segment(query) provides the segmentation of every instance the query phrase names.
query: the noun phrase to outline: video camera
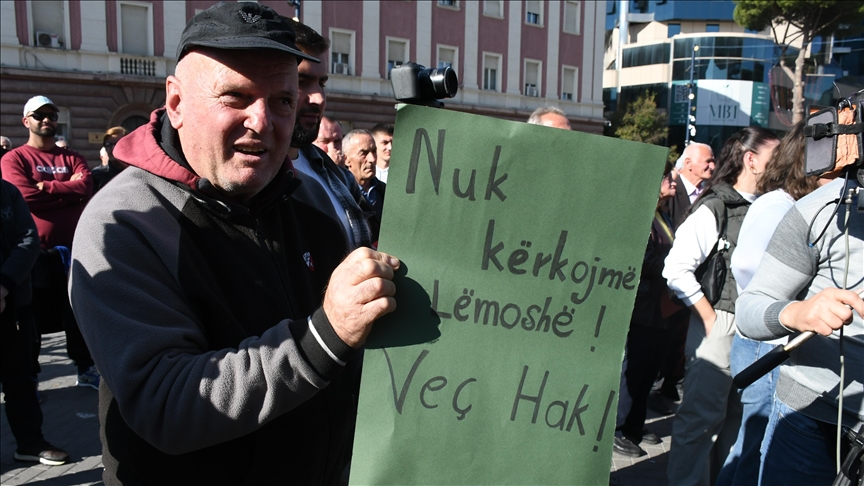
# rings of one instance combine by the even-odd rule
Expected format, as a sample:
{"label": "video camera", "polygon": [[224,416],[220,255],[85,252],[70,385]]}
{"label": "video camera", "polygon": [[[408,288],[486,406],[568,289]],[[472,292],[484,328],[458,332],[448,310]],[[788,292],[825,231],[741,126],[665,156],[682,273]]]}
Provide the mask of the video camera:
{"label": "video camera", "polygon": [[421,65],[411,62],[407,62],[390,70],[390,77],[395,99],[399,102],[437,107],[442,107],[443,103],[437,100],[454,97],[458,90],[458,81],[455,71],[449,67],[428,69]]}
{"label": "video camera", "polygon": [[841,100],[837,107],[829,107],[818,111],[808,116],[804,130],[806,141],[806,152],[805,171],[808,176],[819,175],[834,171],[841,171],[846,168],[853,170],[856,166],[858,183],[864,186],[864,159],[862,155],[864,148],[864,123],[862,123],[862,111],[864,111],[864,89],[849,98]]}

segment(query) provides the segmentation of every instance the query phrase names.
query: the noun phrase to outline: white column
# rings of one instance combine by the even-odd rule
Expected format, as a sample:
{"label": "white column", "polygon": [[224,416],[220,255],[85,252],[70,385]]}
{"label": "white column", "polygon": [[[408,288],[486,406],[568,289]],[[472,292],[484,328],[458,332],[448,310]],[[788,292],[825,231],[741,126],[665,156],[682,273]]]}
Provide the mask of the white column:
{"label": "white column", "polygon": [[[578,101],[581,103],[591,103],[593,96],[595,72],[598,76],[602,76],[602,70],[597,71],[595,64],[598,62],[602,63],[602,56],[599,61],[595,57],[595,33],[598,20],[596,17],[596,6],[594,2],[586,1],[581,2],[585,7],[582,33],[583,37],[582,70],[582,78],[580,81],[581,93]],[[602,78],[598,77],[597,82],[602,84]]]}
{"label": "white column", "polygon": [[[12,1],[0,1],[0,44],[17,46],[20,45],[17,34],[17,28],[15,12],[15,3]],[[15,66],[19,63],[15,62]],[[4,65],[6,62],[4,59]]]}
{"label": "white column", "polygon": [[465,31],[463,47],[464,62],[462,64],[462,72],[458,73],[463,85],[466,90],[475,90],[479,89],[478,84],[478,47],[479,15],[481,2],[467,1],[463,3],[465,14]]}
{"label": "white column", "polygon": [[163,3],[164,49],[164,57],[174,59],[175,57],[182,33],[186,25],[186,1],[168,1]]}
{"label": "white column", "polygon": [[15,4],[11,1],[0,1],[0,63],[6,66],[17,67],[21,66],[21,60],[19,51],[21,45],[18,39],[15,12]]}
{"label": "white column", "polygon": [[595,3],[594,7],[595,9],[594,36],[594,59],[593,66],[594,72],[593,79],[592,102],[596,105],[600,105],[598,112],[597,117],[602,117],[603,109],[602,81],[603,73],[605,68],[603,60],[604,56],[605,43],[604,39],[605,33],[605,20],[606,4],[605,0],[602,0]]}
{"label": "white column", "polygon": [[[362,47],[362,78],[379,80],[381,79],[379,61],[380,19],[380,4],[379,0],[368,0],[363,2]],[[376,93],[378,84],[376,82],[375,89]],[[363,92],[368,91],[363,88]]]}
{"label": "white column", "polygon": [[547,40],[546,79],[546,99],[555,100],[559,99],[558,92],[559,70],[560,63],[559,54],[561,24],[561,4],[560,0],[550,0],[548,4],[547,27],[548,31]]}
{"label": "white column", "polygon": [[432,44],[431,40],[432,32],[432,12],[433,4],[431,0],[421,0],[416,2],[417,30],[415,42],[416,52],[414,62],[427,67],[431,67],[432,59]]}
{"label": "white column", "polygon": [[96,2],[90,1],[80,3],[81,7],[81,50],[95,52],[108,52],[108,22],[105,11],[105,2]]}
{"label": "white column", "polygon": [[[65,43],[64,48],[68,50],[72,49],[70,8],[69,7],[69,0],[63,0],[63,10],[64,38]],[[32,29],[31,34],[32,36]],[[32,26],[32,20],[31,23]],[[67,60],[68,63],[68,57]]]}
{"label": "white column", "polygon": [[322,2],[319,0],[306,0],[302,2],[301,10],[302,22],[323,36],[327,37],[327,33],[322,32]]}
{"label": "white column", "polygon": [[520,77],[520,73],[522,69],[521,42],[522,14],[522,8],[523,2],[519,1],[509,1],[508,24],[508,45],[507,60],[508,64],[507,73],[507,94],[516,95],[521,94]]}

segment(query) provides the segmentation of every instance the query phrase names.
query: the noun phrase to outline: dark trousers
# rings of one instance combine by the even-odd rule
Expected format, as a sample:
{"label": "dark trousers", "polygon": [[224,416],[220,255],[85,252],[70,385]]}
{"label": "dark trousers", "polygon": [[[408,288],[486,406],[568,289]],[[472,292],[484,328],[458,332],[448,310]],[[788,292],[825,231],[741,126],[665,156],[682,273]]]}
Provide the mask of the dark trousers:
{"label": "dark trousers", "polygon": [[[32,299],[36,324],[40,334],[57,332],[61,330],[65,331],[68,357],[76,364],[80,374],[94,364],[92,357],[80,331],[69,301],[66,285],[66,273],[59,255],[49,250],[41,253],[33,270],[33,294]],[[38,348],[34,359],[38,359]]]}
{"label": "dark trousers", "polygon": [[672,330],[635,325],[631,325],[627,338],[627,366],[624,372],[627,386],[627,391],[631,398],[632,403],[624,421],[618,428],[625,436],[641,438],[643,429],[647,414],[647,400],[654,382],[665,360],[670,343]]}
{"label": "dark trousers", "polygon": [[670,318],[670,342],[667,353],[661,368],[661,375],[664,379],[662,386],[662,390],[665,394],[678,395],[677,385],[683,380],[685,372],[684,366],[685,362],[684,352],[689,326],[690,310],[683,310],[678,312]]}
{"label": "dark trousers", "polygon": [[7,309],[0,318],[0,382],[2,382],[6,405],[6,413],[10,429],[20,449],[43,440],[41,429],[43,417],[37,396],[37,385],[34,379],[32,344],[36,337],[36,329],[32,319],[28,317],[19,320],[12,316],[11,310]]}

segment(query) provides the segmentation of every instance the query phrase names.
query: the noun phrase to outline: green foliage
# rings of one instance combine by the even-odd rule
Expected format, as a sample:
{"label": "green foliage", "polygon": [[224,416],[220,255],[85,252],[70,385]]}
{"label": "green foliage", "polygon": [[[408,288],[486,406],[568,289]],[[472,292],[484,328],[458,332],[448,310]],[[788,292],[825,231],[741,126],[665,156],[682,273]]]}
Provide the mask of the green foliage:
{"label": "green foliage", "polygon": [[[619,113],[614,117],[613,123],[615,127],[614,134],[618,138],[662,146],[666,146],[668,132],[667,115],[657,112],[656,93],[650,92],[645,92],[636,100],[631,102],[627,105],[626,110],[623,114]],[[674,161],[678,158],[676,147],[672,147],[668,159]]]}
{"label": "green foliage", "polygon": [[[735,0],[736,5],[733,15],[735,22],[746,28],[760,31],[770,27],[774,35],[775,42],[783,46],[783,52],[790,43],[800,40],[801,48],[796,58],[794,72],[789,71],[793,80],[792,101],[792,124],[802,120],[804,116],[803,79],[805,69],[804,56],[811,41],[817,36],[828,36],[839,31],[848,31],[848,26],[858,24],[864,17],[864,3],[860,0]],[[779,63],[788,71],[782,58]]]}
{"label": "green foliage", "polygon": [[636,100],[628,104],[627,108],[615,133],[618,138],[652,144],[661,144],[668,136],[667,116],[658,112],[655,100],[655,93],[645,92]]}
{"label": "green foliage", "polygon": [[[733,16],[736,23],[746,28],[760,31],[781,23],[787,23],[797,27],[808,41],[817,36],[826,36],[837,31],[841,24],[854,25],[864,18],[864,2],[848,0],[735,0],[736,6]],[[795,39],[788,39],[784,33],[784,38],[777,38],[778,42],[785,44]],[[790,32],[789,35],[796,36],[800,34]]]}

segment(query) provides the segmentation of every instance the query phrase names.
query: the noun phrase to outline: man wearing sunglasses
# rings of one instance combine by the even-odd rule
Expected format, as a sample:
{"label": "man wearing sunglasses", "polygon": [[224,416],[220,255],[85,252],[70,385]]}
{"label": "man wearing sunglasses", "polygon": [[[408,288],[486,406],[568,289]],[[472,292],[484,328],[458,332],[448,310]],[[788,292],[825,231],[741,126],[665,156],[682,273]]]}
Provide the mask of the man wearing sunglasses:
{"label": "man wearing sunglasses", "polygon": [[58,107],[46,96],[35,96],[25,103],[22,123],[30,131],[27,143],[8,152],[2,159],[2,178],[15,185],[24,197],[38,230],[42,251],[34,269],[34,279],[38,274],[46,277],[34,280],[33,304],[37,325],[42,330],[65,329],[67,338],[67,352],[78,368],[78,385],[98,389],[99,377],[90,354],[76,323],[66,293],[66,273],[62,262],[72,246],[74,232],[86,202],[92,194],[93,186],[92,176],[84,157],[74,151],[56,146]]}

